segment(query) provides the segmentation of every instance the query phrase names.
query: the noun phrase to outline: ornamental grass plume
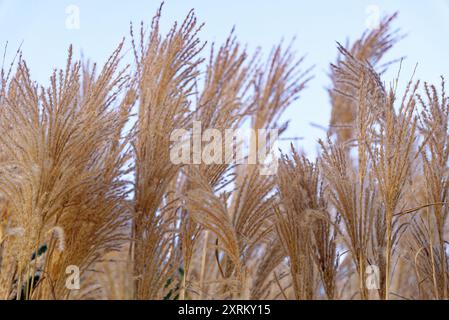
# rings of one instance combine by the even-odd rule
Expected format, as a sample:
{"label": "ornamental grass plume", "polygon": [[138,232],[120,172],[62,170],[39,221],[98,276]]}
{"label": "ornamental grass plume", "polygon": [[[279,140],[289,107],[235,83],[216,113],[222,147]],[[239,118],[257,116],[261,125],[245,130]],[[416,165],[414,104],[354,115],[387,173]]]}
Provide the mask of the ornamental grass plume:
{"label": "ornamental grass plume", "polygon": [[[278,169],[265,175],[266,163],[256,161],[262,150],[271,148],[273,141],[262,135],[249,136],[248,152],[239,159],[229,159],[224,140],[195,135],[195,124],[204,132],[211,128],[221,138],[231,129],[275,129],[282,136],[289,126],[284,112],[295,104],[306,87],[312,84],[312,67],[293,50],[293,44],[278,43],[265,57],[261,48],[253,52],[239,42],[234,28],[224,42],[208,45],[200,39],[202,27],[192,9],[181,24],[174,23],[166,34],[161,30],[162,4],[147,29],[143,22],[137,35],[132,25],[130,39],[121,41],[103,66],[77,61],[70,47],[65,68],[51,73],[47,87],[35,82],[20,49],[8,68],[0,72],[0,298],[13,300],[44,299],[104,299],[173,300],[220,299],[448,299],[449,292],[447,243],[449,131],[449,106],[443,77],[440,86],[411,79],[402,93],[398,86],[400,74],[386,87],[384,71],[394,64],[382,62],[384,56],[402,36],[391,28],[397,15],[387,16],[375,30],[367,31],[356,41],[345,46],[337,44],[338,58],[331,66],[331,119],[327,138],[320,141],[316,159],[293,147],[274,158]],[[189,137],[181,141],[191,162],[179,164],[170,157],[179,146],[171,134],[180,129]],[[124,65],[128,45],[132,63]],[[202,162],[204,153],[215,161]],[[211,145],[222,147],[211,153]],[[235,149],[242,146],[234,140]]]}

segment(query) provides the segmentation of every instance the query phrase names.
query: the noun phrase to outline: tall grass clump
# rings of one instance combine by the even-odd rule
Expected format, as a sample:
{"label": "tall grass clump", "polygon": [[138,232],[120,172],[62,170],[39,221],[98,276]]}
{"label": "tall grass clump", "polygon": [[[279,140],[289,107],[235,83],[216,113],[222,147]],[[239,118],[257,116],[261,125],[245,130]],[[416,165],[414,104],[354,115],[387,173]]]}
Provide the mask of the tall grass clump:
{"label": "tall grass clump", "polygon": [[[382,59],[402,36],[391,28],[397,14],[384,18],[377,29],[363,33],[359,39],[344,46],[337,43],[337,60],[331,64],[329,97],[332,110],[327,137],[319,141],[319,152],[315,159],[294,148],[280,151],[275,172],[264,174],[268,164],[255,161],[251,152],[232,162],[224,138],[229,130],[249,129],[248,151],[269,149],[273,141],[254,132],[275,128],[281,136],[289,126],[283,112],[296,103],[313,78],[307,61],[293,51],[293,44],[276,44],[266,56],[260,49],[253,52],[239,42],[233,29],[223,43],[207,44],[200,39],[203,26],[191,10],[182,23],[174,23],[166,34],[161,29],[162,5],[149,26],[131,27],[130,41],[122,40],[103,66],[76,60],[70,47],[65,68],[51,73],[47,87],[35,82],[20,49],[8,69],[0,70],[0,299],[135,299],[139,300],[248,299],[447,299],[449,294],[447,237],[449,134],[449,105],[443,77],[440,86],[411,78],[402,90],[399,85],[401,73],[386,86],[385,70],[402,66]],[[191,161],[185,164],[171,159],[181,146]],[[232,149],[241,147],[239,133],[232,138]],[[184,133],[181,142],[172,140],[174,131]],[[210,136],[198,136],[197,125],[203,133],[215,128]],[[127,53],[133,59],[128,66],[123,61]],[[211,151],[211,143],[219,148]]]}

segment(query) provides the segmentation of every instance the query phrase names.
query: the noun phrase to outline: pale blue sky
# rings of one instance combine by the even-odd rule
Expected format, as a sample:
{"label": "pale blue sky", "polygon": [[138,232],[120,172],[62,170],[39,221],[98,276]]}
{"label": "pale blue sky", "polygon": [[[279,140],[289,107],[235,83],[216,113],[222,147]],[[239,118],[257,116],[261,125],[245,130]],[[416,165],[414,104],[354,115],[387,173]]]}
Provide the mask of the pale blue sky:
{"label": "pale blue sky", "polygon": [[[239,40],[253,48],[260,45],[266,53],[283,38],[290,39],[296,35],[295,48],[299,55],[307,54],[306,65],[315,65],[314,78],[297,102],[287,111],[285,117],[292,120],[287,136],[301,136],[306,139],[299,144],[309,153],[314,153],[317,139],[324,136],[324,131],[310,126],[311,121],[324,126],[328,124],[330,109],[328,96],[325,88],[329,82],[327,76],[330,62],[335,61],[336,51],[335,41],[345,42],[347,38],[354,39],[362,33],[371,16],[370,9],[374,6],[384,14],[399,11],[400,15],[394,25],[409,35],[389,53],[386,61],[403,56],[408,57],[403,65],[402,79],[405,83],[418,62],[417,78],[438,83],[440,75],[449,76],[449,0],[408,1],[404,0],[342,0],[338,1],[324,0],[307,1],[297,0],[225,0],[167,0],[163,12],[163,26],[166,30],[174,20],[181,20],[194,7],[200,20],[206,23],[200,37],[210,42],[224,40],[234,24]],[[129,22],[139,23],[142,19],[149,24],[160,0],[70,0],[0,0],[0,47],[9,41],[9,57],[23,40],[23,53],[31,69],[32,77],[39,82],[46,82],[53,68],[64,66],[68,45],[73,42],[75,52],[82,52],[93,61],[103,62],[123,36],[128,36]],[[70,5],[76,5],[80,10],[80,28],[76,30],[66,29],[66,8]],[[383,78],[388,83],[397,73],[396,65]]]}

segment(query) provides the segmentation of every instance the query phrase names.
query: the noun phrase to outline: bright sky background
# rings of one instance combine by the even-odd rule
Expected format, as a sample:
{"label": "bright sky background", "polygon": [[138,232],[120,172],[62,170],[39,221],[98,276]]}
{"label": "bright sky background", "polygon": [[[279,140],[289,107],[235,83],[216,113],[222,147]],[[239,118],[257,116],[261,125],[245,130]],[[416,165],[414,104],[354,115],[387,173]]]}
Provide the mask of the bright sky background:
{"label": "bright sky background", "polygon": [[[290,129],[285,135],[305,137],[298,145],[312,155],[317,147],[317,139],[325,136],[324,131],[310,125],[315,123],[326,127],[329,120],[330,108],[327,92],[329,63],[334,61],[336,56],[336,41],[343,42],[356,39],[370,23],[377,9],[382,15],[399,11],[400,15],[394,25],[409,35],[394,47],[384,61],[406,56],[402,71],[402,83],[407,82],[416,63],[418,62],[417,79],[439,83],[440,75],[449,76],[449,0],[408,1],[404,0],[317,0],[313,1],[283,0],[166,0],[162,22],[165,31],[176,20],[182,20],[191,8],[195,8],[199,20],[206,23],[201,35],[203,40],[222,42],[235,24],[238,39],[252,48],[261,46],[266,53],[283,38],[288,40],[296,36],[295,49],[300,57],[307,54],[306,66],[315,65],[314,78],[297,102],[287,111],[285,118],[291,119]],[[102,63],[110,54],[123,36],[128,36],[130,20],[139,24],[141,20],[150,23],[160,0],[90,0],[38,0],[0,0],[0,49],[9,41],[7,62],[23,40],[22,49],[34,79],[39,82],[46,83],[54,67],[64,67],[68,46],[72,43],[76,52],[82,52],[90,60]],[[68,17],[66,10],[71,5],[79,7],[80,29],[68,29],[65,24]],[[397,64],[383,77],[387,85],[399,71]]]}

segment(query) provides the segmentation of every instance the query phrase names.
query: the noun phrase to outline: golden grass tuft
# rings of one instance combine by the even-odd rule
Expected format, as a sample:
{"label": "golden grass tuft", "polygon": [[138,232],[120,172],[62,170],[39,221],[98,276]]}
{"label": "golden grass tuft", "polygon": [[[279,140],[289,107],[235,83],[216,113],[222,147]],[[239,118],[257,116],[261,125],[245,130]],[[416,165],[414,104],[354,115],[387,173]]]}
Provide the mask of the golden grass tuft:
{"label": "golden grass tuft", "polygon": [[[203,58],[206,46],[199,37],[202,26],[192,10],[181,24],[175,23],[165,36],[160,30],[161,6],[147,30],[143,23],[137,36],[131,26],[132,65],[123,66],[124,39],[102,67],[76,61],[70,47],[65,69],[52,72],[48,88],[35,83],[20,50],[8,70],[1,70],[0,93],[0,299],[299,299],[447,299],[449,294],[447,239],[449,134],[449,104],[443,79],[440,87],[411,79],[401,94],[395,78],[390,87],[384,85],[383,73],[391,64],[381,64],[384,55],[401,37],[391,29],[397,14],[384,18],[378,29],[363,33],[360,39],[346,46],[337,45],[338,59],[331,67],[331,91],[332,115],[327,139],[319,142],[321,148],[316,160],[292,148],[278,159],[278,170],[272,175],[261,175],[262,163],[228,163],[222,153],[222,163],[174,164],[169,157],[175,143],[170,138],[173,131],[180,128],[191,134],[194,122],[200,122],[202,131],[212,127],[224,135],[228,128],[278,129],[281,134],[288,128],[281,115],[296,101],[311,79],[311,70],[289,45],[275,45],[265,61],[259,50],[253,53],[239,43],[233,29],[223,44],[211,44],[208,60]],[[72,290],[67,284],[67,271],[74,266],[80,271],[80,289]],[[262,138],[251,136],[249,150],[262,147]]]}

